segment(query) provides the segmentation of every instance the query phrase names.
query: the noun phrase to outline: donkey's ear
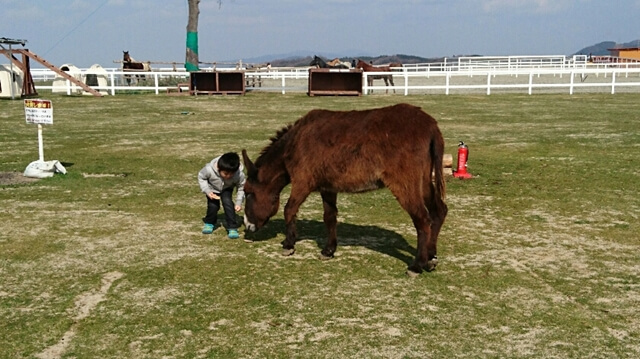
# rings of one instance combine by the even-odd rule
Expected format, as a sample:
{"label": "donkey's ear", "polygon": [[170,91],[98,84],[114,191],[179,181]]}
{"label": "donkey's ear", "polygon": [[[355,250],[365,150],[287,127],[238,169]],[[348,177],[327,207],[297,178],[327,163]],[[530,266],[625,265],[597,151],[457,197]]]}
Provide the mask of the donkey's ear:
{"label": "donkey's ear", "polygon": [[255,173],[257,169],[256,168],[253,162],[249,158],[245,149],[244,150],[243,148],[242,153],[244,164],[247,169],[249,175],[251,176],[251,174]]}

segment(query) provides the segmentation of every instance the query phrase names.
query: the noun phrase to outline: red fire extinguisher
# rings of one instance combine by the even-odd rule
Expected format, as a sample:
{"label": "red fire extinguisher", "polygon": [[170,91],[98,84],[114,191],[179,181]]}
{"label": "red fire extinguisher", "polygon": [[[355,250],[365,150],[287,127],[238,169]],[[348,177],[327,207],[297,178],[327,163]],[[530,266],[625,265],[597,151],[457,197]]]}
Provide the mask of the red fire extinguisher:
{"label": "red fire extinguisher", "polygon": [[473,178],[471,174],[467,172],[467,164],[469,152],[468,147],[462,140],[459,143],[458,149],[457,170],[453,174],[454,177],[462,179],[466,179]]}

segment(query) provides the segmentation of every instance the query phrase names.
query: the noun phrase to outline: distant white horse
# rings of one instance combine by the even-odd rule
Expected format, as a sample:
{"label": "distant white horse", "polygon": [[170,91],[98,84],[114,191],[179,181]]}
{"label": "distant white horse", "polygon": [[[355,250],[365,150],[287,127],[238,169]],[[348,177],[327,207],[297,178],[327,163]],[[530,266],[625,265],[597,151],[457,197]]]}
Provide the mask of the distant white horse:
{"label": "distant white horse", "polygon": [[315,66],[319,68],[330,68],[349,69],[351,68],[350,64],[345,62],[340,62],[339,59],[335,59],[330,62],[333,63],[338,63],[335,65],[330,65],[332,64],[326,62],[320,57],[316,55],[312,61],[310,62],[309,66]]}
{"label": "distant white horse", "polygon": [[336,58],[332,60],[327,62],[327,66],[328,65],[332,67],[337,67],[350,69],[351,68],[351,64],[348,62],[339,61],[341,60],[338,58]]}

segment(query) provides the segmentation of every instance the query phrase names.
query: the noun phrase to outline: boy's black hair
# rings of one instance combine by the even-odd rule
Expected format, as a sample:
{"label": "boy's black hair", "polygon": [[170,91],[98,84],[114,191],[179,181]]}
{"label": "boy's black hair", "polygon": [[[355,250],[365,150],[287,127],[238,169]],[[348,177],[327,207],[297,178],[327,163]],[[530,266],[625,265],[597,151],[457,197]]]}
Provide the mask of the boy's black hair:
{"label": "boy's black hair", "polygon": [[238,154],[234,152],[230,152],[222,155],[219,159],[217,163],[219,171],[223,171],[234,172],[238,171],[240,164],[240,159]]}

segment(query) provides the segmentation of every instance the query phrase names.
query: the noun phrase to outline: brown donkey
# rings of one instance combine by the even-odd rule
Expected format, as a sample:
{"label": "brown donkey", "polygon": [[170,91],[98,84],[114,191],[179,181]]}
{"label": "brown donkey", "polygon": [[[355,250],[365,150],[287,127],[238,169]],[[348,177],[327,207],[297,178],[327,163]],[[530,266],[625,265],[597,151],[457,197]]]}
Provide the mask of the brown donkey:
{"label": "brown donkey", "polygon": [[284,210],[287,237],[283,242],[283,255],[293,255],[297,237],[296,215],[300,206],[311,192],[319,191],[323,201],[324,220],[328,233],[328,241],[321,253],[322,258],[332,258],[337,248],[337,193],[342,192],[362,192],[387,187],[410,216],[417,231],[417,251],[415,260],[408,268],[408,275],[420,274],[423,270],[432,271],[437,265],[437,238],[447,213],[447,207],[444,202],[445,188],[442,165],[444,141],[435,119],[417,107],[406,104],[360,111],[343,111],[313,110],[293,124],[279,131],[253,164],[245,150],[241,151],[248,173],[246,185],[245,225],[248,232],[260,229],[278,210],[281,192],[286,185],[291,184],[291,194]]}

